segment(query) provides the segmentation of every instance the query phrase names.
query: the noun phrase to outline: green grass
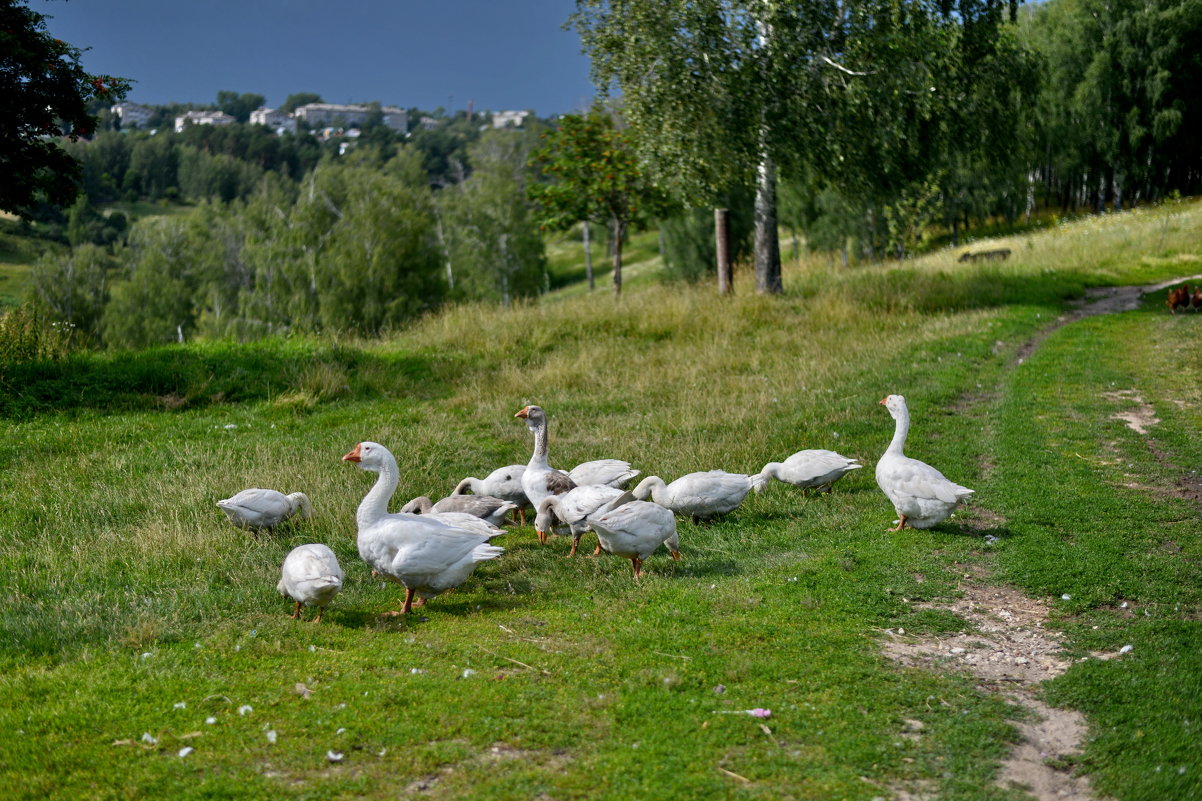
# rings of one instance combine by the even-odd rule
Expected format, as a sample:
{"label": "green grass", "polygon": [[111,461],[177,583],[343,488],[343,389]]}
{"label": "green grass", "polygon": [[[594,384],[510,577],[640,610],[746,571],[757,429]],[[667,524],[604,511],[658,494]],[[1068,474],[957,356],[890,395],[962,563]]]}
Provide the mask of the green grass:
{"label": "green grass", "polygon": [[[499,310],[472,305],[447,310],[384,342],[200,344],[4,370],[0,467],[0,563],[7,591],[0,626],[0,795],[16,798],[886,798],[921,787],[948,799],[1018,799],[991,783],[1013,733],[1010,708],[966,678],[898,668],[879,652],[884,627],[932,634],[963,627],[953,616],[915,610],[912,601],[951,597],[965,564],[978,563],[1034,595],[1052,597],[1072,655],[1135,646],[1122,660],[1081,662],[1047,688],[1048,700],[1084,710],[1092,729],[1080,766],[1115,799],[1185,798],[1202,792],[1192,733],[1199,723],[1199,525],[1196,506],[1169,493],[1181,472],[1199,463],[1199,318],[1168,315],[1153,297],[1142,311],[1077,323],[1053,333],[1032,357],[1015,366],[1017,349],[1091,284],[1144,282],[1199,271],[1202,205],[1186,204],[1079,222],[1003,242],[1015,252],[1005,264],[958,265],[951,250],[906,263],[832,271],[824,259],[789,267],[783,297],[757,297],[741,273],[733,297],[717,299],[711,287],[635,286],[618,301],[604,291]],[[638,585],[621,559],[566,558],[566,539],[539,548],[529,527],[508,533],[503,558],[483,564],[464,586],[404,621],[377,617],[400,603],[398,590],[371,578],[354,545],[354,510],[372,479],[339,459],[360,439],[391,446],[403,469],[398,498],[446,493],[461,477],[529,458],[529,435],[512,413],[533,401],[550,411],[553,464],[617,456],[666,479],[699,468],[749,472],[804,447],[832,448],[866,462],[827,496],[804,497],[778,484],[711,526],[679,525],[684,561],[652,556]],[[909,452],[977,491],[976,504],[1003,517],[993,547],[968,523],[886,535],[893,514],[870,471],[893,431],[877,401],[888,392],[905,393],[915,417]],[[299,542],[329,543],[347,570],[347,584],[320,626],[288,620],[291,605],[273,591],[284,554]],[[229,526],[213,502],[249,485],[309,493],[317,516],[256,538]],[[1125,402],[1102,392],[1138,390],[1162,419],[1146,440],[1109,418]],[[906,719],[924,722],[920,739],[902,737]],[[730,712],[770,707],[768,721]]]}

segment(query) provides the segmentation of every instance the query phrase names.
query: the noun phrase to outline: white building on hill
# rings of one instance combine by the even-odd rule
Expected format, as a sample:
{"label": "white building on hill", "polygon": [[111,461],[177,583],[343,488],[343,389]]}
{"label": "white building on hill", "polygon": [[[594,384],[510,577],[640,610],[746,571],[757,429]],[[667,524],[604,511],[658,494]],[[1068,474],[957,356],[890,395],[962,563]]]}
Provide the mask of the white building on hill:
{"label": "white building on hill", "polygon": [[291,115],[282,111],[265,107],[261,107],[251,112],[249,120],[251,124],[259,124],[264,125],[272,130],[278,135],[285,133],[295,133],[297,129],[297,119]]}
{"label": "white building on hill", "polygon": [[220,111],[188,111],[183,115],[175,118],[175,133],[182,132],[187,125],[226,125],[235,122],[235,118]]}
{"label": "white building on hill", "polygon": [[[320,103],[313,103],[298,107],[293,115],[299,120],[303,120],[310,128],[319,128],[327,126],[337,126],[347,128],[362,127],[372,110],[370,105],[351,105]],[[393,106],[382,106],[383,124],[391,129],[405,133],[408,128],[407,110]]]}
{"label": "white building on hill", "polygon": [[119,117],[123,128],[145,127],[154,113],[154,109],[143,105],[127,102],[120,102],[112,106],[112,111]]}

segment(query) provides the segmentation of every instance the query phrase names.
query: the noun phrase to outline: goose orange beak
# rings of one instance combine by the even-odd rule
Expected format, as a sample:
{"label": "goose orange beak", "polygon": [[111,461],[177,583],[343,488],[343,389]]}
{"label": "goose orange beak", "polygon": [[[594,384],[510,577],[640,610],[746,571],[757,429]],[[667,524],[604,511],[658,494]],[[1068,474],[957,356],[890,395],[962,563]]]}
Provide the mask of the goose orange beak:
{"label": "goose orange beak", "polygon": [[515,418],[528,418],[529,406],[527,406],[515,413]]}
{"label": "goose orange beak", "polygon": [[882,405],[886,405],[887,403],[888,397],[884,398],[879,402]]}
{"label": "goose orange beak", "polygon": [[547,541],[547,533],[543,531],[536,531],[536,532],[540,545],[545,545]]}
{"label": "goose orange beak", "polygon": [[361,461],[360,451],[361,443],[358,443],[352,451],[343,456],[341,460],[357,463]]}

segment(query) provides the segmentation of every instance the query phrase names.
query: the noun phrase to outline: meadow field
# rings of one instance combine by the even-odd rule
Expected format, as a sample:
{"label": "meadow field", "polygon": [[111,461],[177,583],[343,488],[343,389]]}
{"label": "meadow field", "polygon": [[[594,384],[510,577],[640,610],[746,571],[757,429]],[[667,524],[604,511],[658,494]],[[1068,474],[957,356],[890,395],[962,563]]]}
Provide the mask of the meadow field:
{"label": "meadow field", "polygon": [[[1202,273],[1202,203],[1183,202],[1059,224],[1037,233],[974,243],[968,249],[1010,248],[1009,260],[958,263],[963,246],[899,263],[836,269],[825,256],[787,266],[783,296],[756,296],[744,271],[731,298],[709,287],[637,282],[615,301],[602,258],[595,293],[571,289],[506,309],[475,305],[448,309],[382,341],[326,339],[193,344],[129,353],[84,354],[59,363],[0,366],[0,576],[0,797],[38,799],[877,799],[1024,799],[1041,790],[1007,780],[1003,766],[1032,715],[1006,685],[971,674],[951,651],[925,666],[896,661],[887,648],[973,635],[975,622],[951,609],[975,587],[997,588],[1040,604],[1066,670],[1029,690],[1042,704],[1084,715],[1080,753],[1044,755],[1045,767],[1119,801],[1202,798],[1202,357],[1202,313],[1168,314],[1162,292],[1149,292],[1135,311],[1060,321],[1093,287],[1147,285]],[[548,410],[553,466],[612,456],[667,480],[698,469],[751,473],[802,448],[832,448],[865,464],[822,495],[777,483],[711,525],[680,520],[681,563],[659,551],[636,584],[627,560],[567,555],[566,537],[540,547],[530,526],[510,529],[502,558],[482,564],[462,587],[404,618],[380,616],[399,607],[403,592],[373,576],[356,551],[354,510],[374,479],[340,459],[361,439],[382,442],[396,454],[403,476],[392,509],[415,495],[444,496],[462,477],[529,460],[531,436],[513,413],[532,402]],[[887,532],[896,515],[872,476],[894,428],[879,399],[905,394],[914,420],[906,451],[976,491],[972,503],[934,530]],[[289,619],[293,606],[274,591],[285,553],[302,542],[328,543],[346,570],[346,585],[320,624]],[[258,536],[232,527],[213,503],[251,485],[308,493],[316,515]]]}

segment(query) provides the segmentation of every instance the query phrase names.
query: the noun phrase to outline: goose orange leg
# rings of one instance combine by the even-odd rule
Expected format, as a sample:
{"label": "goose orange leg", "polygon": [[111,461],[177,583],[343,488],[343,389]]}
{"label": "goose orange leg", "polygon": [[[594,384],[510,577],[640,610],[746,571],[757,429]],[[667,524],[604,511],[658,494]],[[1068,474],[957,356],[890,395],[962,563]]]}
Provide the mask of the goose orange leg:
{"label": "goose orange leg", "polygon": [[319,611],[317,616],[314,622],[317,623],[321,623],[324,612],[325,607],[319,607]]}
{"label": "goose orange leg", "polygon": [[302,604],[298,601],[295,608],[294,613],[290,617],[293,619],[300,619]]}
{"label": "goose orange leg", "polygon": [[404,603],[400,614],[408,614],[412,611],[414,591],[412,588],[406,588],[406,593]]}
{"label": "goose orange leg", "polygon": [[636,581],[640,580],[641,576],[641,570],[642,560],[637,557],[633,557],[631,558],[634,574]]}
{"label": "goose orange leg", "polygon": [[899,514],[899,518],[898,525],[893,528],[887,529],[887,531],[894,532],[900,531],[907,523],[907,517],[903,514]]}
{"label": "goose orange leg", "polygon": [[580,540],[580,536],[573,537],[572,545],[570,551],[568,555],[569,557],[574,556],[577,552],[578,547]]}

